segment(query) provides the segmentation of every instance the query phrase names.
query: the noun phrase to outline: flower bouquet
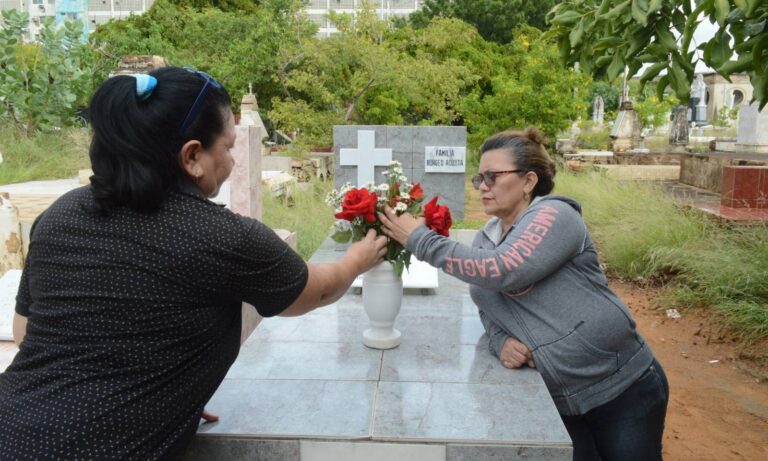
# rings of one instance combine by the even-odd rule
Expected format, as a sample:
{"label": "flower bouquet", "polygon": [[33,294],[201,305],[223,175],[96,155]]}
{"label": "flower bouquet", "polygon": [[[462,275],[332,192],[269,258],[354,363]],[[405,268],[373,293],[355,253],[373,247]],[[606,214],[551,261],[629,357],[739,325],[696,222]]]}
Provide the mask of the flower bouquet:
{"label": "flower bouquet", "polygon": [[[423,206],[424,192],[419,183],[411,184],[403,174],[400,162],[392,160],[384,174],[387,182],[377,185],[371,182],[360,188],[354,188],[351,183],[344,184],[340,189],[331,191],[326,198],[326,203],[335,209],[336,222],[334,224],[332,238],[339,243],[355,242],[363,238],[372,227],[378,234],[382,236],[381,225],[376,213],[383,212],[385,205],[389,205],[399,216],[406,212],[416,217],[425,216],[426,225],[440,235],[447,236],[451,225],[450,211],[447,206],[437,204],[437,196]],[[396,276],[400,277],[410,263],[411,253],[395,240],[388,239],[386,259],[392,264]]]}

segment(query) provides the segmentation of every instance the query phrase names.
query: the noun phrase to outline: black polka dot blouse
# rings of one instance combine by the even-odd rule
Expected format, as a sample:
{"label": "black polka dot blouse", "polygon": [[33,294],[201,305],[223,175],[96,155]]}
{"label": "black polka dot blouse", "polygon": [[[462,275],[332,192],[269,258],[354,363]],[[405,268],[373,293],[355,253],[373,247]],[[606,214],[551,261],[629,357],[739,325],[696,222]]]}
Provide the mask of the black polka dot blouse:
{"label": "black polka dot blouse", "polygon": [[120,208],[107,216],[96,213],[90,185],[64,195],[36,221],[17,299],[16,312],[28,318],[27,334],[14,361],[0,377],[0,460],[119,459],[153,460],[179,458],[195,434],[202,411],[238,354],[241,323],[241,301],[254,305],[262,316],[276,316],[296,299],[306,285],[308,274],[305,262],[266,226],[255,220],[237,215],[192,191],[171,193],[160,211],[148,214]]}

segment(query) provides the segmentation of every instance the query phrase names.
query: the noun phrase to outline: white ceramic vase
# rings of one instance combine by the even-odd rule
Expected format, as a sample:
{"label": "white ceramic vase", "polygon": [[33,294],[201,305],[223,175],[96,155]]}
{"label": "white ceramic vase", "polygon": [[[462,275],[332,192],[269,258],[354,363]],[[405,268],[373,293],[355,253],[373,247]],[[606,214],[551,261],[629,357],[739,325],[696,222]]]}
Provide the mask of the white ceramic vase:
{"label": "white ceramic vase", "polygon": [[362,288],[362,293],[364,308],[371,326],[363,332],[363,342],[366,346],[377,349],[390,349],[396,347],[400,344],[401,332],[394,328],[394,322],[400,310],[403,292],[403,283],[402,278],[396,276],[391,263],[385,261],[372,268],[363,275]]}

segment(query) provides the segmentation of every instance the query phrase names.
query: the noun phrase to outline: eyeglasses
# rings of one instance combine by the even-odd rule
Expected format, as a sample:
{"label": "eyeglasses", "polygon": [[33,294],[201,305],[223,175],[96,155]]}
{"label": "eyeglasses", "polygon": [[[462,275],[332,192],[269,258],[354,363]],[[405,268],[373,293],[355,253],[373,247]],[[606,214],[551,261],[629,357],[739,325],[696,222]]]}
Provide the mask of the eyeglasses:
{"label": "eyeglasses", "polygon": [[496,178],[498,175],[512,173],[519,173],[525,171],[521,169],[514,169],[516,170],[494,171],[487,171],[483,173],[480,173],[473,177],[472,178],[472,183],[475,189],[478,190],[483,182],[490,188],[495,184]]}
{"label": "eyeglasses", "polygon": [[179,134],[183,136],[186,131],[197,117],[200,111],[211,86],[217,89],[221,89],[223,87],[215,79],[206,73],[189,67],[183,67],[184,70],[195,74],[205,79],[205,83],[199,93],[188,113],[179,130]]}

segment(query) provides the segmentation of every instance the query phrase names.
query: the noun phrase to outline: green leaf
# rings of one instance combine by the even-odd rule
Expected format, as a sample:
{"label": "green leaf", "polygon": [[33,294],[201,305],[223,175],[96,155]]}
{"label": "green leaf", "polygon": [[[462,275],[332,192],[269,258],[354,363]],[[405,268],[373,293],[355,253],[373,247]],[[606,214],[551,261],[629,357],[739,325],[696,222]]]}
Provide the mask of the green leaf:
{"label": "green leaf", "polygon": [[685,73],[679,65],[674,61],[672,61],[668,71],[669,82],[673,90],[681,100],[688,99],[690,92],[690,83],[687,78]]}
{"label": "green leaf", "polygon": [[665,62],[660,62],[652,65],[645,70],[639,80],[641,87],[644,87],[646,83],[656,77],[663,69],[667,68],[668,64],[665,60]]}
{"label": "green leaf", "polygon": [[581,42],[584,32],[584,18],[578,22],[578,23],[571,31],[569,35],[569,39],[570,41],[571,47],[577,47]]}
{"label": "green leaf", "polygon": [[722,34],[716,34],[715,36],[706,46],[711,48],[707,54],[706,50],[704,55],[708,55],[708,61],[705,57],[705,62],[715,68],[717,68],[730,59],[733,54],[733,51],[729,44],[730,36],[724,29]]}
{"label": "green leaf", "polygon": [[728,0],[715,0],[715,16],[720,27],[722,27],[725,25],[725,21],[730,11],[730,5]]}
{"label": "green leaf", "polygon": [[685,27],[687,22],[685,16],[679,9],[675,9],[672,14],[672,26],[679,31],[682,35],[685,31]]}
{"label": "green leaf", "polygon": [[649,15],[660,10],[663,6],[664,0],[651,0],[649,4],[648,11],[648,15]]}
{"label": "green leaf", "polygon": [[608,67],[607,71],[607,76],[609,81],[613,81],[624,69],[625,64],[623,58],[624,57],[617,53],[614,55],[610,65]]}
{"label": "green leaf", "polygon": [[571,25],[576,23],[582,15],[576,11],[572,10],[568,10],[552,18],[551,23],[566,26]]}
{"label": "green leaf", "polygon": [[748,6],[746,0],[734,0],[734,2],[737,8],[745,12],[746,13],[748,9]]}
{"label": "green leaf", "polygon": [[737,60],[725,62],[716,68],[716,71],[723,76],[729,76],[735,73],[745,72],[753,67],[753,58],[751,53],[742,53]]}
{"label": "green leaf", "polygon": [[626,0],[613,8],[604,15],[604,19],[613,20],[619,18],[630,4],[631,4],[631,0]]}
{"label": "green leaf", "polygon": [[667,29],[662,28],[657,26],[655,29],[658,41],[667,51],[672,52],[677,50],[677,46],[675,38],[673,34]]}
{"label": "green leaf", "polygon": [[669,79],[668,75],[663,75],[659,80],[657,84],[656,94],[659,101],[663,100],[664,93],[669,83]]}
{"label": "green leaf", "polygon": [[647,7],[647,1],[645,1],[646,5],[646,9],[643,9],[641,3],[645,0],[632,0],[632,9],[631,7],[632,16],[635,20],[643,26],[647,26],[647,18],[648,14]]}
{"label": "green leaf", "polygon": [[611,37],[605,37],[597,41],[594,47],[594,51],[600,51],[611,48],[616,47],[624,42],[622,37],[609,36]]}
{"label": "green leaf", "polygon": [[753,13],[754,13],[757,8],[764,0],[746,0],[747,4],[746,17],[751,18]]}

